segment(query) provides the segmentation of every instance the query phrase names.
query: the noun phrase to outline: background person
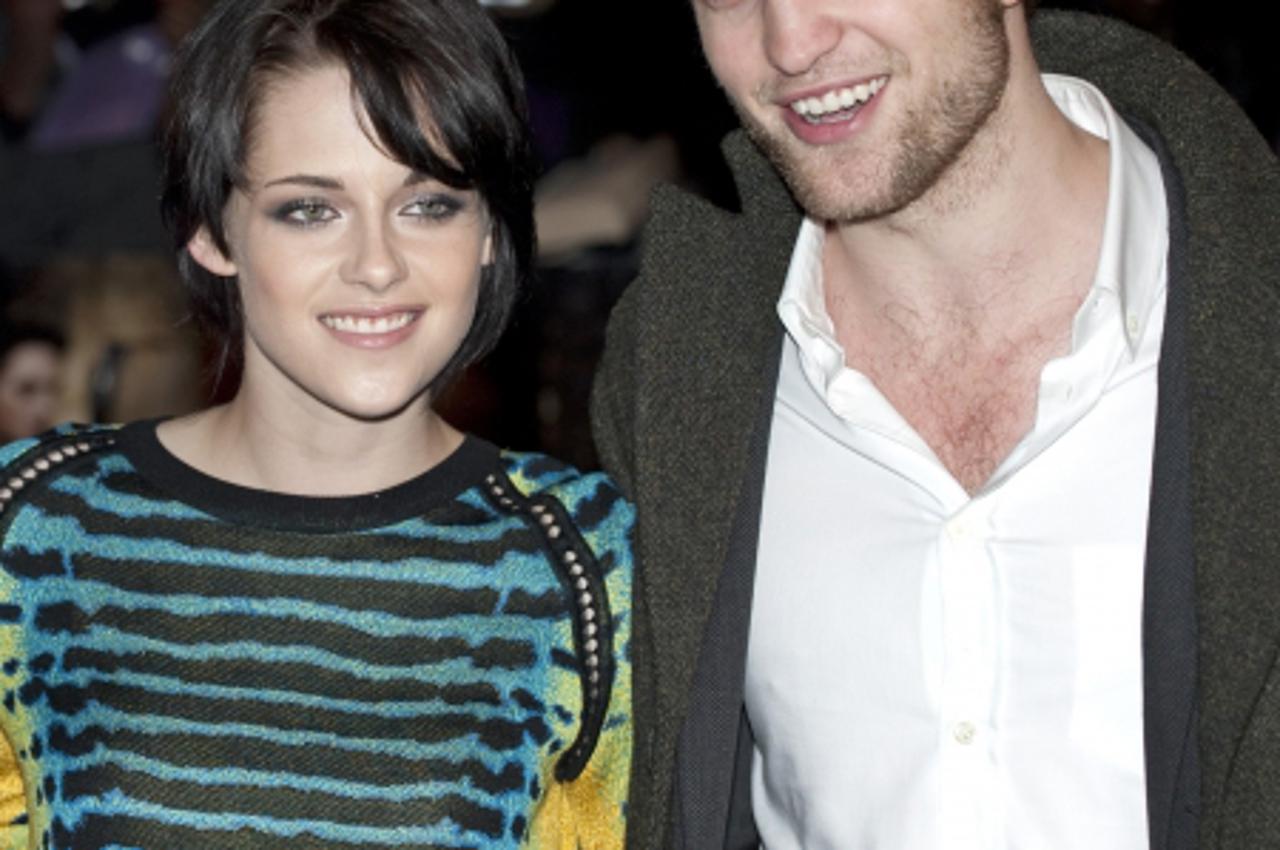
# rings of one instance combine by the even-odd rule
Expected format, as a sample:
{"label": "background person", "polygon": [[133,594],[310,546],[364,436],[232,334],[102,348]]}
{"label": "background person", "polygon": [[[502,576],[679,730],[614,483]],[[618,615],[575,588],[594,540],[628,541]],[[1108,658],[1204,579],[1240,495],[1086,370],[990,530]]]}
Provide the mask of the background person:
{"label": "background person", "polygon": [[518,74],[498,33],[474,0],[227,0],[210,13],[176,60],[163,201],[197,311],[222,336],[224,359],[240,361],[240,387],[228,403],[186,417],[113,427],[64,428],[50,438],[12,444],[0,452],[0,690],[11,696],[0,720],[0,816],[7,848],[256,846],[620,848],[630,754],[628,627],[630,509],[603,475],[583,475],[545,456],[508,453],[456,430],[430,408],[441,385],[494,344],[533,258],[531,178]]}
{"label": "background person", "polygon": [[20,324],[0,325],[0,443],[37,435],[53,425],[61,399],[64,341],[55,331],[38,326]]}

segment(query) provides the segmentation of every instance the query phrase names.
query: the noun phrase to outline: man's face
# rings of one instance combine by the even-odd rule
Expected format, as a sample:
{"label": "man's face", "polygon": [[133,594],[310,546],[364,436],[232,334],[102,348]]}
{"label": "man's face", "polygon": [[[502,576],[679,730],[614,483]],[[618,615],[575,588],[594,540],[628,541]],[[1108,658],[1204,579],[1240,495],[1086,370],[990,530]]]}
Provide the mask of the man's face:
{"label": "man's face", "polygon": [[817,218],[839,222],[864,221],[897,212],[926,193],[981,129],[1000,102],[1009,77],[1009,46],[1003,20],[1009,0],[693,0],[705,53],[714,72],[751,135],[783,175],[806,212]]}

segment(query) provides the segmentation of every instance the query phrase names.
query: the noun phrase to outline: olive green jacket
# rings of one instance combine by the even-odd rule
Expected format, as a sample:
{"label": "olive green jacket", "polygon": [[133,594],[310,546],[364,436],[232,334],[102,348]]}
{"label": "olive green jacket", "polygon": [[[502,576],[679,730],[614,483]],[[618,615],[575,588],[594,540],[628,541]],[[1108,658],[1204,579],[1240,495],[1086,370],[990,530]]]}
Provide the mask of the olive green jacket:
{"label": "olive green jacket", "polygon": [[[1280,845],[1280,316],[1280,166],[1231,100],[1187,60],[1144,34],[1103,19],[1045,11],[1035,17],[1036,50],[1043,69],[1095,82],[1161,156],[1170,204],[1169,300],[1161,362],[1143,620],[1145,736],[1151,848],[1213,848],[1249,850]],[[709,850],[750,845],[749,795],[743,793],[740,751],[750,752],[742,717],[743,673],[768,432],[783,332],[775,311],[801,216],[775,172],[739,134],[725,144],[739,190],[740,210],[721,210],[670,188],[656,194],[640,277],[626,292],[612,319],[593,401],[593,421],[602,459],[638,503],[639,583],[634,634],[637,741],[629,830],[631,847]]]}

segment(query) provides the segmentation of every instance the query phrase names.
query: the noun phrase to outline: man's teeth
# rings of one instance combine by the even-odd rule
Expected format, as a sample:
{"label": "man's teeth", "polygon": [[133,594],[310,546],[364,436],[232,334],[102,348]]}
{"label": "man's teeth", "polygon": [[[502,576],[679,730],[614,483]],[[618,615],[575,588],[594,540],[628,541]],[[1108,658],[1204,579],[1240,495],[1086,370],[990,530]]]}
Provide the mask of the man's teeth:
{"label": "man's teeth", "polygon": [[883,88],[887,81],[888,77],[879,77],[873,80],[855,86],[833,89],[820,97],[814,96],[791,102],[790,107],[794,112],[810,121],[818,121],[835,113],[844,112],[864,104]]}
{"label": "man's teeth", "polygon": [[414,319],[416,314],[411,311],[374,317],[334,315],[326,315],[321,317],[321,321],[328,327],[339,332],[361,334],[382,334],[391,332],[407,326]]}

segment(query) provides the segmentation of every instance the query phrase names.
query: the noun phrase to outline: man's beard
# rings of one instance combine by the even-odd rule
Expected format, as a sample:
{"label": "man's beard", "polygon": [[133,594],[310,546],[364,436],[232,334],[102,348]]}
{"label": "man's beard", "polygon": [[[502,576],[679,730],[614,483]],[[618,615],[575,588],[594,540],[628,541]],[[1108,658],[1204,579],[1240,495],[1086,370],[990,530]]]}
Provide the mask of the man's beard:
{"label": "man's beard", "polygon": [[[778,169],[802,208],[815,219],[840,223],[855,223],[879,218],[901,210],[926,194],[956,161],[998,108],[1009,77],[1010,50],[1003,22],[1003,8],[998,2],[972,11],[958,40],[969,52],[969,61],[960,74],[954,74],[928,96],[926,102],[908,109],[893,142],[898,148],[876,168],[877,173],[846,180],[841,170],[847,165],[839,144],[822,147],[803,145],[784,131],[769,130],[737,103],[733,103],[748,134]],[[865,151],[844,156],[868,157]]]}

